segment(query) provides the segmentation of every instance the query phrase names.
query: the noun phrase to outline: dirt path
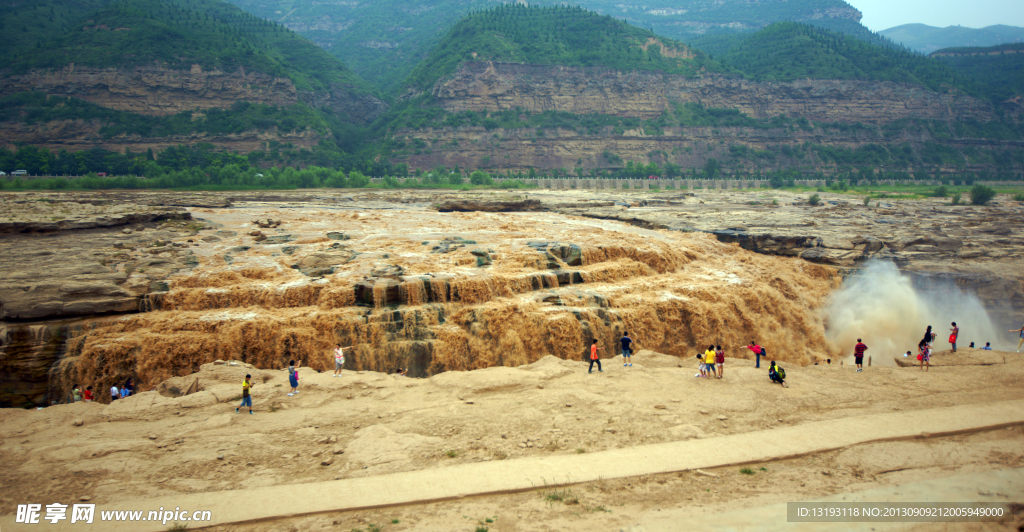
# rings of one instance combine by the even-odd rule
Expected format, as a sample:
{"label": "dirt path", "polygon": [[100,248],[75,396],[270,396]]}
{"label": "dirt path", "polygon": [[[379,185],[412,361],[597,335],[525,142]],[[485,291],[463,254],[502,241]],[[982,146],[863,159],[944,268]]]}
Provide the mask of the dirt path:
{"label": "dirt path", "polygon": [[[690,362],[651,352],[639,352],[631,369],[610,358],[603,373],[587,374],[582,363],[546,358],[529,366],[446,373],[426,379],[411,379],[370,372],[347,372],[343,379],[304,370],[300,395],[288,398],[286,372],[210,364],[197,375],[205,390],[179,399],[149,392],[109,405],[79,403],[36,411],[0,410],[4,431],[0,447],[0,485],[20,487],[0,495],[0,513],[11,515],[18,503],[73,503],[83,496],[102,506],[129,500],[174,499],[238,489],[238,508],[252,506],[243,496],[260,488],[298,484],[315,491],[317,483],[494,463],[516,458],[598,461],[602,451],[623,453],[623,468],[646,462],[638,446],[688,444],[704,459],[731,450],[717,444],[749,433],[783,433],[816,423],[844,423],[844,419],[875,415],[904,415],[927,422],[923,410],[948,407],[981,408],[994,402],[1024,399],[1024,362],[1014,353],[1004,353],[1005,365],[936,367],[926,373],[913,368],[873,367],[860,374],[845,366],[788,367],[790,389],[772,385],[752,361],[728,359],[724,380],[695,378]],[[680,503],[680,493],[692,493],[700,503],[754,497],[752,504],[778,503],[777,494],[837,493],[851,489],[849,482],[869,487],[879,479],[916,482],[932,469],[1020,467],[1024,450],[1020,430],[992,431],[994,442],[977,435],[916,442],[861,445],[790,461],[813,472],[781,475],[792,467],[767,466],[771,474],[739,475],[734,467],[714,478],[685,473],[655,476],[641,470],[624,473],[641,476],[568,487],[590,509],[602,506],[614,512],[584,512],[591,525],[609,520],[625,527],[644,512]],[[393,519],[418,523],[393,529],[455,529],[452,512],[519,511],[535,512],[544,525],[492,530],[563,530],[559,507],[532,493],[392,509]],[[241,379],[247,371],[255,375],[256,416],[233,413]],[[343,514],[348,531],[367,515],[386,516],[384,510]],[[694,490],[703,483],[716,487],[710,500]],[[427,508],[437,508],[437,520],[428,522],[418,518]],[[583,506],[564,506],[570,517]],[[179,377],[167,384],[182,385],[191,380]],[[964,451],[955,438],[974,443]],[[855,450],[875,446],[882,451],[866,453]],[[330,466],[320,465],[326,455],[334,458]],[[836,476],[821,475],[821,463]]]}

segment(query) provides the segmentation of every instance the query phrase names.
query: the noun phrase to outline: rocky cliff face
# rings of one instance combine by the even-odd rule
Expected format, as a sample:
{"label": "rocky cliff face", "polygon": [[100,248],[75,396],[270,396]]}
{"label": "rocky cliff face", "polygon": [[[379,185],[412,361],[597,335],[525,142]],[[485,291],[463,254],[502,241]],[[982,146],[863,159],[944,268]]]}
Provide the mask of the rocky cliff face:
{"label": "rocky cliff face", "polygon": [[[617,135],[610,126],[598,134],[589,135],[566,129],[546,130],[540,136],[536,129],[488,130],[482,127],[395,131],[395,139],[404,139],[410,148],[400,159],[414,168],[428,169],[441,165],[466,169],[482,169],[489,172],[527,172],[531,169],[571,169],[579,167],[589,174],[593,170],[613,170],[622,168],[624,161],[653,162],[663,166],[665,162],[671,162],[685,169],[702,168],[710,157],[735,170],[754,172],[761,170],[812,166],[823,171],[836,170],[836,163],[809,157],[788,157],[780,153],[768,159],[754,157],[736,158],[729,146],[743,146],[756,150],[782,146],[796,146],[807,143],[854,149],[868,144],[905,143],[919,149],[925,142],[940,142],[952,148],[1020,149],[1024,142],[969,139],[939,140],[927,135],[901,135],[894,138],[883,138],[871,131],[841,131],[816,128],[809,130],[695,127],[667,128],[659,135],[647,134],[641,129],[627,130]],[[944,172],[992,170],[987,160],[973,160],[962,168],[951,165],[937,167]],[[621,160],[612,161],[605,157],[605,151],[618,156]],[[419,142],[423,148],[412,149]]]}
{"label": "rocky cliff face", "polygon": [[563,111],[578,114],[598,113],[621,116],[652,118],[659,116],[673,102],[695,102],[707,107],[736,109],[757,119],[781,115],[806,118],[812,121],[881,124],[904,118],[952,120],[989,120],[994,117],[992,105],[977,99],[955,93],[941,94],[916,86],[887,82],[847,80],[809,80],[789,82],[757,82],[714,74],[693,78],[649,72],[622,72],[596,67],[573,67],[486,62],[467,62],[453,76],[436,84],[431,93],[450,111],[512,109],[519,107],[532,112]]}
{"label": "rocky cliff face", "polygon": [[242,69],[234,72],[206,71],[196,64],[189,71],[168,69],[156,66],[121,68],[97,68],[76,66],[73,62],[60,70],[35,70],[25,74],[0,74],[0,95],[31,91],[82,99],[107,108],[146,115],[167,115],[214,108],[227,108],[239,101],[285,106],[303,102],[315,107],[327,107],[360,123],[371,121],[386,109],[386,104],[373,96],[354,92],[351,87],[336,85],[326,92],[298,91],[291,80]]}
{"label": "rocky cliff face", "polygon": [[119,152],[129,149],[135,152],[144,152],[148,149],[158,152],[172,146],[208,143],[242,153],[268,149],[269,142],[289,143],[300,148],[311,148],[317,145],[322,136],[316,132],[309,130],[299,132],[251,131],[236,134],[214,135],[199,133],[161,137],[144,137],[137,135],[120,135],[108,138],[99,132],[103,124],[95,121],[73,120],[62,120],[42,123],[28,124],[17,122],[0,122],[0,143],[7,146],[24,144],[37,146],[51,150],[65,149],[69,151],[87,150],[96,147]]}

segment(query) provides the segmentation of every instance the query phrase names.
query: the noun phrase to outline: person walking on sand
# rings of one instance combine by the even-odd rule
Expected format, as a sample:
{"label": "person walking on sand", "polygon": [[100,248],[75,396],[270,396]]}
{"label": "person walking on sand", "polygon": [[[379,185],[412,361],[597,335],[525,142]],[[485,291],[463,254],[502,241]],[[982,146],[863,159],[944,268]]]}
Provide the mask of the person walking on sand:
{"label": "person walking on sand", "polygon": [[952,345],[952,353],[957,351],[956,347],[956,343],[959,331],[959,329],[956,322],[951,322],[951,333],[949,337],[949,341]]}
{"label": "person walking on sand", "polygon": [[758,345],[751,339],[750,345],[745,346],[755,353],[756,360],[755,369],[760,367],[760,356],[766,356],[766,352],[764,348]]}
{"label": "person walking on sand", "polygon": [[252,407],[252,399],[250,394],[250,390],[252,386],[251,380],[251,375],[247,373],[242,385],[242,401],[238,408],[236,406],[236,413],[240,413],[240,408],[247,406],[250,414],[254,414]]}
{"label": "person walking on sand", "polygon": [[724,351],[720,345],[716,346],[715,355],[715,367],[717,375],[719,379],[723,378],[724,356]]}
{"label": "person walking on sand", "polygon": [[631,357],[633,340],[629,337],[628,332],[624,332],[622,337],[620,339],[621,347],[621,351],[623,358],[625,364],[622,365],[632,367]]}
{"label": "person walking on sand", "polygon": [[597,345],[598,341],[596,338],[592,340],[592,344],[590,350],[590,363],[588,373],[592,373],[593,366],[596,361],[596,365],[597,364],[599,372],[603,372],[598,354],[598,351],[604,348]]}
{"label": "person walking on sand", "polygon": [[1018,332],[1020,336],[1020,340],[1018,344],[1017,352],[1019,353],[1022,345],[1024,345],[1024,324],[1020,329],[1007,331],[1010,332]]}
{"label": "person walking on sand", "polygon": [[785,382],[785,371],[781,367],[777,366],[774,360],[770,362],[768,374],[769,377],[772,382],[776,382],[780,384],[785,388],[788,388],[788,386]]}
{"label": "person walking on sand", "polygon": [[297,365],[295,360],[290,360],[288,369],[289,375],[289,382],[291,387],[291,391],[286,395],[293,396],[299,393],[298,388],[298,368],[301,364],[301,359]]}
{"label": "person walking on sand", "polygon": [[857,367],[857,372],[861,372],[863,368],[862,365],[863,361],[864,353],[868,348],[862,341],[862,339],[858,338],[857,343],[855,347],[855,363]]}
{"label": "person walking on sand", "polygon": [[354,346],[341,347],[339,342],[334,350],[335,368],[333,377],[341,377],[340,373],[342,370],[344,363],[344,349],[348,349]]}

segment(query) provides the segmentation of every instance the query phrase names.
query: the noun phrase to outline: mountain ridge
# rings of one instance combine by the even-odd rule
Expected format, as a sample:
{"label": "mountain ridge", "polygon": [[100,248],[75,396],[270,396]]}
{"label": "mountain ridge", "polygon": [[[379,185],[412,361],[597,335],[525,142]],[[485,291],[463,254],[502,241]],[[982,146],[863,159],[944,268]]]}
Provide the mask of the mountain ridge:
{"label": "mountain ridge", "polygon": [[949,26],[942,28],[916,23],[897,26],[880,31],[878,34],[900,43],[913,50],[927,54],[943,48],[969,46],[979,46],[983,47],[1015,42],[1024,42],[1024,28],[1005,25],[993,25],[982,28],[970,28],[959,26]]}

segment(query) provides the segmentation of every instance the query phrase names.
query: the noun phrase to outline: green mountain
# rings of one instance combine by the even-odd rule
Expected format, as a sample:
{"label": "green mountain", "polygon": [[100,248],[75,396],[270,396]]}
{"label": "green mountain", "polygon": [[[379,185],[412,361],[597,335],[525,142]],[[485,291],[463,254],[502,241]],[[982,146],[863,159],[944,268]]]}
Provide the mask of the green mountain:
{"label": "green mountain", "polygon": [[973,80],[956,72],[943,63],[904,49],[872,45],[847,35],[793,22],[775,23],[760,31],[715,42],[718,50],[717,59],[759,81],[792,81],[798,79],[853,79],[887,81],[917,84],[939,92],[953,86],[977,94],[980,90]]}
{"label": "green mountain", "polygon": [[[38,143],[56,149],[62,141],[34,134],[53,123],[76,124],[73,135],[95,149],[134,151],[163,146],[174,136],[177,142],[208,142],[222,149],[239,150],[253,161],[295,162],[314,161],[320,164],[345,164],[364,142],[362,125],[387,109],[378,94],[334,56],[289,29],[257,17],[221,0],[87,0],[72,2],[42,0],[38,3],[0,3],[3,26],[9,36],[0,48],[0,124],[9,143]],[[179,72],[192,73],[194,64],[202,67],[198,90],[174,85]],[[109,83],[119,83],[117,90],[101,77],[78,74],[88,68],[121,68]],[[292,84],[274,82],[273,87],[254,86],[252,74],[270,76],[255,79],[288,79]],[[73,63],[75,75],[47,76],[27,75],[64,68]],[[145,94],[160,95],[154,101],[165,108],[155,111],[147,108]],[[165,109],[180,109],[176,114],[153,116]]]}
{"label": "green mountain", "polygon": [[28,40],[5,39],[0,55],[8,71],[20,73],[33,69],[54,69],[70,64],[98,67],[124,67],[157,63],[173,69],[187,69],[196,63],[207,69],[233,71],[241,67],[248,70],[291,79],[299,90],[323,90],[340,83],[356,91],[369,92],[365,84],[339,61],[323,50],[286,28],[253,16],[232,5],[216,0],[119,0],[103,2],[95,0],[81,4],[54,2],[38,4],[26,9],[14,9],[15,3],[5,3],[5,25],[19,24],[14,33],[33,34]]}
{"label": "green mountain", "polygon": [[967,46],[980,47],[992,46],[1005,43],[1013,43],[1024,42],[1024,28],[1002,25],[994,25],[979,29],[975,29],[959,26],[951,26],[944,28],[933,27],[922,24],[907,24],[880,31],[879,34],[900,43],[909,48],[924,53],[930,53],[942,48]]}
{"label": "green mountain", "polygon": [[701,70],[721,70],[720,66],[709,60],[704,53],[693,52],[683,44],[660,37],[649,31],[632,26],[609,16],[587,11],[579,7],[527,7],[516,3],[468,15],[448,31],[425,60],[416,67],[405,82],[404,86],[425,91],[438,80],[454,72],[459,64],[465,61],[494,61],[571,66],[601,66],[620,71],[644,70],[686,75],[692,75]]}
{"label": "green mountain", "polygon": [[[387,92],[396,92],[406,77],[430,52],[451,27],[471,11],[505,4],[504,0],[377,0],[372,2],[305,0],[229,0],[235,4],[258,16],[281,23],[305,36],[340,58],[365,80]],[[777,21],[801,21],[868,39],[874,38],[872,33],[859,24],[861,13],[842,0],[793,0],[782,2],[727,0],[708,2],[701,0],[674,0],[670,6],[646,6],[622,3],[617,0],[581,0],[570,2],[555,0],[530,1],[529,6],[575,5],[602,15],[607,15],[672,39],[687,40],[703,35],[730,34],[755,30]]]}
{"label": "green mountain", "polygon": [[944,48],[931,53],[930,57],[947,65],[961,74],[972,77],[984,86],[988,97],[998,102],[1006,102],[1016,97],[1024,96],[1024,43],[1017,43],[988,47],[968,47]]}

